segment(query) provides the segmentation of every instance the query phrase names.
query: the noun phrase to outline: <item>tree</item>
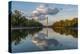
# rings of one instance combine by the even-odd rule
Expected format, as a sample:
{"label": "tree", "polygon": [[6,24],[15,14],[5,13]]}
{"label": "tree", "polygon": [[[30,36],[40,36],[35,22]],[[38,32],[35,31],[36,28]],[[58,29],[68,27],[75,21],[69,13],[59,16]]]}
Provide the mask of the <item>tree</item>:
{"label": "tree", "polygon": [[38,26],[38,27],[43,25],[39,22],[32,19],[33,20],[30,20],[24,16],[23,16],[21,12],[17,10],[15,10],[11,15],[11,27],[34,27]]}

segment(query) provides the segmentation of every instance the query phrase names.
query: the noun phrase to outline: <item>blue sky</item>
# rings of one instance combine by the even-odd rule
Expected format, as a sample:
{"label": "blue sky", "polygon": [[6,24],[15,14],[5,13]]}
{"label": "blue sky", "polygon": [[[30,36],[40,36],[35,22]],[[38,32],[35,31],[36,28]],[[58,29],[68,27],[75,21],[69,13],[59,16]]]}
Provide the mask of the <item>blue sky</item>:
{"label": "blue sky", "polygon": [[[56,21],[62,20],[63,18],[63,20],[66,19],[72,19],[74,17],[78,17],[78,6],[76,5],[62,4],[58,4],[52,3],[54,4],[50,3],[52,4],[48,3],[39,3],[25,2],[21,2],[16,1],[12,2],[12,11],[17,10],[19,10],[24,13],[25,16],[30,16],[34,10],[42,4],[46,5],[47,4],[49,8],[58,8],[60,11],[55,15],[48,15],[48,24],[50,25],[54,23]],[[45,26],[46,24],[46,20],[42,21],[39,22],[43,23]]]}

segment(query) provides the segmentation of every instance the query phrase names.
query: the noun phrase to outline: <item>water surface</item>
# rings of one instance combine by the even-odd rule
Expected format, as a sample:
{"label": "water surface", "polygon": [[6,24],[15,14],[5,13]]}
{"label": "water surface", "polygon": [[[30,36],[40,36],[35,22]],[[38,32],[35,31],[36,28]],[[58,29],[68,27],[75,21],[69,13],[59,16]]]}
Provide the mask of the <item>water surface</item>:
{"label": "water surface", "polygon": [[55,28],[53,29],[49,28],[45,28],[41,29],[43,28],[39,28],[37,29],[16,29],[11,31],[11,40],[12,52],[21,52],[36,51],[42,51],[53,50],[57,50],[72,49],[77,49],[78,48],[77,44],[78,46],[78,41],[77,30],[73,29],[67,29]]}

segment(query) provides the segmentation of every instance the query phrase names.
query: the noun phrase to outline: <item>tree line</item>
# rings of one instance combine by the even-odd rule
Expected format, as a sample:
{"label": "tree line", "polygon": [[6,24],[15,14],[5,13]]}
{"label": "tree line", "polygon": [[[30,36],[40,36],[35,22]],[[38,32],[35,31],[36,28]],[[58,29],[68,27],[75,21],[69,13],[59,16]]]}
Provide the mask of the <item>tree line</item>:
{"label": "tree line", "polygon": [[56,27],[78,27],[78,18],[76,17],[71,20],[66,20],[68,19],[64,20],[57,21],[51,26]]}
{"label": "tree line", "polygon": [[21,11],[15,10],[11,13],[11,27],[38,27],[43,25],[39,22],[33,19],[30,20],[24,16],[23,15]]}
{"label": "tree line", "polygon": [[[11,27],[38,27],[43,26],[40,22],[33,19],[30,19],[30,20],[24,16],[23,15],[21,11],[15,10],[11,13]],[[66,20],[68,19],[64,20],[57,21],[51,25],[53,26],[51,27],[78,27],[78,18],[76,17],[71,20]]]}

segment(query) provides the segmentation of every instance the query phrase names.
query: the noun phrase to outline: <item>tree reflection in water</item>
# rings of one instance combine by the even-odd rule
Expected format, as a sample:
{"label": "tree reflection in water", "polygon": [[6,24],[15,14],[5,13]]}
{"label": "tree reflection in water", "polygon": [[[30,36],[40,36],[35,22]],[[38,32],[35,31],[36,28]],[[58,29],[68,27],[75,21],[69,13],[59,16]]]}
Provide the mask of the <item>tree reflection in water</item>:
{"label": "tree reflection in water", "polygon": [[41,28],[37,28],[35,29],[24,29],[12,30],[11,33],[11,42],[14,42],[15,44],[16,45],[20,43],[20,40],[21,42],[23,38],[24,40],[28,35],[29,34],[33,35],[43,29]]}
{"label": "tree reflection in water", "polygon": [[75,38],[78,38],[78,29],[76,28],[65,28],[61,27],[57,27],[55,28],[51,28],[56,32],[61,34],[61,35],[65,34],[66,36],[71,35]]}
{"label": "tree reflection in water", "polygon": [[[41,48],[46,49],[50,46],[49,45],[57,46],[59,43],[57,40],[53,39],[47,39],[48,35],[43,33],[39,33],[40,30],[41,32],[42,28],[37,28],[35,29],[24,29],[12,30],[11,33],[11,42],[14,42],[15,44],[16,45],[20,43],[20,41],[21,41],[26,38],[30,33],[32,35],[31,39],[32,37],[32,42],[37,46]],[[56,32],[62,34],[60,35],[65,34],[66,36],[71,35],[75,38],[79,37],[78,36],[78,31],[76,29],[66,28],[51,28]],[[36,34],[38,35],[35,35]]]}

